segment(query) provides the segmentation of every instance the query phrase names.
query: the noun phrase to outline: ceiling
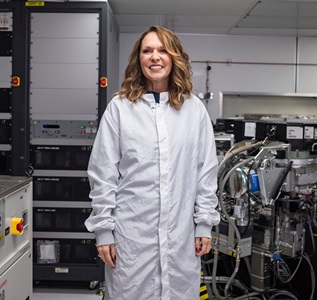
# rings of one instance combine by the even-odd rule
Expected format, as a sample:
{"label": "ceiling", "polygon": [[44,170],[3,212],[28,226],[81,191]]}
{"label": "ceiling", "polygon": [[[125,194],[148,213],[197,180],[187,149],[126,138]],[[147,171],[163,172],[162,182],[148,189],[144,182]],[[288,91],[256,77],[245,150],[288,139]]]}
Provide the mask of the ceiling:
{"label": "ceiling", "polygon": [[204,34],[250,35],[317,36],[317,0],[264,0],[260,1],[256,0],[108,0],[111,7],[120,27],[120,32],[142,32],[152,25],[161,25],[179,33]]}

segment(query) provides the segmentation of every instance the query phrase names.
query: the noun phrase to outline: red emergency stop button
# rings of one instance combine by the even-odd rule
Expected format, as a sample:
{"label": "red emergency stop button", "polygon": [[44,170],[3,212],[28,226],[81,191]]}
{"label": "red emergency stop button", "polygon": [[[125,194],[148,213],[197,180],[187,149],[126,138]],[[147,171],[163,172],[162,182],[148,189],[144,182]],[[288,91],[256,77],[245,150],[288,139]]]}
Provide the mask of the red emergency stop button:
{"label": "red emergency stop button", "polygon": [[108,84],[107,79],[106,77],[101,77],[99,82],[100,86],[100,87],[105,88],[106,88]]}
{"label": "red emergency stop button", "polygon": [[13,218],[12,221],[12,235],[21,235],[23,234],[24,224],[24,219],[22,218]]}
{"label": "red emergency stop button", "polygon": [[20,77],[16,76],[13,76],[12,78],[12,82],[11,83],[13,87],[17,87],[20,86]]}
{"label": "red emergency stop button", "polygon": [[16,225],[16,228],[18,232],[22,233],[23,229],[23,224],[24,226],[23,221],[23,219],[21,222]]}

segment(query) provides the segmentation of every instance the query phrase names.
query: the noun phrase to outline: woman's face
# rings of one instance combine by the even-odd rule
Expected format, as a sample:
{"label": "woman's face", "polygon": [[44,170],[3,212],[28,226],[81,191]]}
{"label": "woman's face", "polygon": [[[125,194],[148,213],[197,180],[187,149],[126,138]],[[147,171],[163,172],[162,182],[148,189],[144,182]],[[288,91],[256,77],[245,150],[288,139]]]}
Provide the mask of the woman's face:
{"label": "woman's face", "polygon": [[167,91],[168,87],[169,76],[171,72],[172,66],[172,58],[166,51],[156,32],[149,32],[144,38],[141,45],[140,54],[140,63],[143,75],[147,78],[147,89],[151,91],[155,91],[160,92]]}

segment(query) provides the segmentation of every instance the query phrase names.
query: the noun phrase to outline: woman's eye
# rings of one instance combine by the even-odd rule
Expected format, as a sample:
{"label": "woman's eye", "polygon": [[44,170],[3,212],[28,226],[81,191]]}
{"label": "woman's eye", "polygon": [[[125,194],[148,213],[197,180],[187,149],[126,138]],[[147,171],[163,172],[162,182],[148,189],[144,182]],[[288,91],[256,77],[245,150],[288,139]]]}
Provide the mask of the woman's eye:
{"label": "woman's eye", "polygon": [[165,53],[166,53],[168,52],[164,49],[163,49],[161,50],[160,51],[160,52]]}
{"label": "woman's eye", "polygon": [[145,54],[150,53],[150,50],[146,49],[145,49],[141,52]]}

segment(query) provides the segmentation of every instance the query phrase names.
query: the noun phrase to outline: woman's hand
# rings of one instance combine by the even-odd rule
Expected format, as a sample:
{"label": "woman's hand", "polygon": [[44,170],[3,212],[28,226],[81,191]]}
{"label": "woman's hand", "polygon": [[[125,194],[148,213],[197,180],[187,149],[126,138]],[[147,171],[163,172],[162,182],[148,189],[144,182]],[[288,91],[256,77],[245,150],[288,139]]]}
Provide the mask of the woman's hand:
{"label": "woman's hand", "polygon": [[196,237],[195,240],[195,242],[196,256],[201,256],[210,252],[211,248],[211,238],[201,237]]}
{"label": "woman's hand", "polygon": [[116,255],[115,246],[114,244],[108,244],[110,245],[105,245],[97,246],[97,248],[99,255],[98,255],[102,260],[102,261],[110,266],[110,267],[115,268]]}

